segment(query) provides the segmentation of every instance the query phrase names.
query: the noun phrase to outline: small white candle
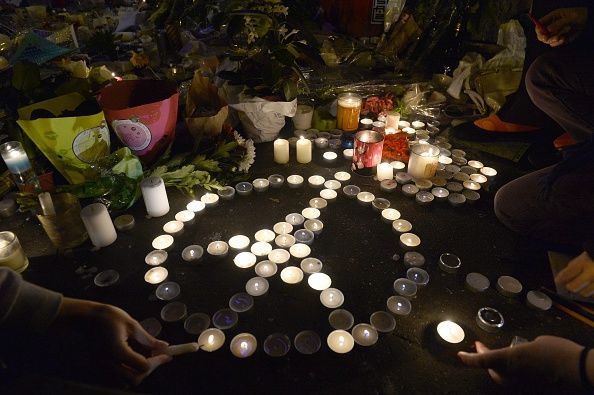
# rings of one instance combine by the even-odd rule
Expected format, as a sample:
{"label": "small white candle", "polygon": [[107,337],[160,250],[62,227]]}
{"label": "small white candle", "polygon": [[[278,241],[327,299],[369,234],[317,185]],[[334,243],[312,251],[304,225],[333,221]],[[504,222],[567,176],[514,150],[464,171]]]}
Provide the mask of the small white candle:
{"label": "small white candle", "polygon": [[344,302],[344,297],[343,293],[339,290],[335,288],[327,288],[320,293],[320,300],[323,306],[333,309],[340,307]]}
{"label": "small white candle", "polygon": [[282,221],[275,224],[273,227],[274,232],[278,234],[288,234],[292,232],[293,230],[293,225],[287,222]]}
{"label": "small white candle", "polygon": [[387,113],[386,118],[386,128],[398,128],[400,120],[400,113],[395,111],[391,111]]}
{"label": "small white candle", "polygon": [[451,157],[443,156],[445,155],[440,155],[438,159],[438,162],[444,165],[447,165],[452,164],[453,161]]}
{"label": "small white candle", "polygon": [[247,236],[243,235],[235,235],[229,239],[228,243],[231,248],[237,250],[242,250],[247,248],[250,244],[250,240]]}
{"label": "small white candle", "polygon": [[323,184],[324,188],[334,190],[339,190],[342,186],[340,182],[336,180],[328,180]]}
{"label": "small white candle", "polygon": [[475,160],[472,160],[468,161],[468,166],[469,166],[477,170],[479,170],[484,167],[483,163],[479,161]]}
{"label": "small white candle", "polygon": [[290,254],[291,255],[296,258],[304,258],[310,255],[311,251],[311,249],[308,245],[301,243],[297,243],[293,245],[292,245],[289,250]]}
{"label": "small white candle", "polygon": [[362,346],[371,346],[375,344],[378,340],[379,336],[377,330],[372,326],[363,322],[362,324],[358,324],[354,326],[351,332],[355,342]]}
{"label": "small white candle", "polygon": [[336,200],[338,195],[336,191],[337,190],[329,189],[322,189],[324,190],[320,191],[320,197],[324,199],[329,202],[332,202]]}
{"label": "small white candle", "polygon": [[234,263],[237,267],[242,268],[248,268],[253,266],[256,264],[257,258],[255,255],[250,252],[242,252],[240,253],[234,257]]}
{"label": "small white candle", "polygon": [[405,120],[400,120],[398,123],[398,127],[401,129],[405,128],[410,127],[410,122],[404,121]]}
{"label": "small white candle", "polygon": [[275,244],[279,247],[284,248],[288,248],[294,245],[296,241],[294,236],[290,234],[279,234],[275,239]]}
{"label": "small white candle", "polygon": [[163,227],[163,231],[173,236],[178,236],[183,233],[184,226],[183,222],[177,221],[168,221]]}
{"label": "small white candle", "polygon": [[381,213],[382,219],[386,222],[391,223],[394,221],[399,219],[401,215],[399,211],[395,209],[391,208],[388,208],[381,211]]}
{"label": "small white candle", "polygon": [[343,152],[343,158],[348,161],[352,161],[353,155],[353,149],[349,149],[351,148],[347,149],[344,149]]}
{"label": "small white candle", "polygon": [[488,177],[493,177],[497,175],[497,171],[493,168],[489,167],[482,167],[480,170],[481,174],[482,174]]}
{"label": "small white candle", "polygon": [[263,241],[259,241],[251,245],[250,251],[255,255],[258,256],[266,256],[272,251],[272,247],[270,243],[268,242]]}
{"label": "small white candle", "polygon": [[143,179],[140,185],[144,201],[148,215],[152,217],[160,217],[168,213],[170,208],[164,182],[162,178],[153,176]]}
{"label": "small white candle", "polygon": [[425,123],[424,123],[420,121],[413,121],[411,125],[414,129],[423,129],[425,127]]}
{"label": "small white candle", "polygon": [[255,240],[259,242],[265,242],[269,243],[269,242],[273,241],[276,236],[276,234],[272,231],[268,229],[262,229],[258,231],[257,231],[254,236]]}
{"label": "small white candle", "polygon": [[169,235],[161,235],[152,240],[152,247],[157,250],[166,250],[171,248],[174,242],[174,240],[173,236]]}
{"label": "small white candle", "polygon": [[464,181],[463,184],[464,188],[475,191],[480,190],[481,188],[480,184],[478,182],[470,181]]}
{"label": "small white candle", "polygon": [[190,225],[194,223],[195,217],[195,213],[189,210],[183,210],[179,212],[175,215],[175,217],[176,221],[180,221],[181,222],[185,225]]}
{"label": "small white candle", "polygon": [[245,288],[247,293],[252,296],[261,296],[265,294],[269,289],[269,285],[268,281],[264,278],[260,277],[254,277],[247,281]]}
{"label": "small white candle", "polygon": [[193,212],[196,213],[194,214],[203,212],[206,206],[203,202],[195,200],[187,204],[186,209]]}
{"label": "small white candle", "polygon": [[234,337],[231,341],[230,345],[230,349],[232,353],[235,357],[241,358],[245,358],[249,357],[254,354],[257,348],[257,342],[256,338],[252,335],[248,333],[240,333]]}
{"label": "small white candle", "polygon": [[393,224],[392,224],[394,232],[401,233],[409,232],[412,228],[412,224],[408,221],[403,219],[396,219],[398,220],[394,220]]}
{"label": "small white candle", "polygon": [[200,200],[207,206],[213,206],[217,205],[219,201],[219,197],[217,194],[211,193],[207,193],[202,196]]}
{"label": "small white candle", "polygon": [[156,266],[160,265],[166,261],[168,256],[167,252],[163,250],[155,250],[148,253],[145,257],[145,263],[148,265],[152,266]]}
{"label": "small white candle", "polygon": [[450,321],[441,321],[437,327],[437,331],[441,339],[449,343],[454,344],[460,343],[464,340],[465,334],[463,328],[459,325],[454,322]]}
{"label": "small white candle", "polygon": [[325,182],[325,181],[324,177],[318,175],[314,175],[308,178],[308,183],[310,187],[317,188],[321,188]]}
{"label": "small white candle", "polygon": [[287,262],[290,258],[290,253],[287,251],[283,249],[273,249],[268,255],[268,260],[276,264],[282,264]]}
{"label": "small white candle", "polygon": [[265,278],[270,277],[276,274],[278,269],[278,266],[274,263],[273,263],[268,260],[266,260],[259,262],[255,267],[255,271],[258,276]]}
{"label": "small white candle", "polygon": [[354,345],[354,340],[351,334],[346,331],[342,330],[335,330],[329,334],[327,339],[327,343],[330,349],[335,352],[341,354],[348,353],[353,349]]}
{"label": "small white candle", "polygon": [[190,343],[171,345],[158,350],[153,354],[158,355],[162,355],[177,356],[189,353],[196,352],[200,349],[199,343],[195,342],[190,342]]}
{"label": "small white candle", "polygon": [[227,243],[223,241],[212,241],[207,247],[207,252],[211,255],[217,257],[223,257],[227,255],[229,247]]}
{"label": "small white candle", "polygon": [[401,170],[405,169],[406,165],[404,162],[398,161],[394,161],[390,163],[390,164],[394,170]]}
{"label": "small white candle", "polygon": [[366,205],[370,205],[371,203],[375,198],[375,197],[372,193],[368,192],[359,192],[357,195],[357,199],[360,204]]}
{"label": "small white candle", "polygon": [[235,197],[236,192],[235,188],[231,186],[226,186],[216,191],[218,195],[218,196],[224,200],[231,200]]}
{"label": "small white candle", "polygon": [[378,181],[382,181],[384,180],[391,179],[395,176],[393,172],[394,168],[388,163],[384,162],[385,163],[380,163],[377,167],[377,177]]}
{"label": "small white candle", "polygon": [[306,229],[312,231],[315,235],[319,235],[322,232],[323,228],[323,223],[317,219],[311,219],[306,221],[305,220],[304,227]]}
{"label": "small white candle", "polygon": [[118,231],[123,232],[128,231],[134,228],[135,224],[135,220],[133,216],[128,214],[124,214],[126,215],[121,215],[115,218],[113,222],[115,226]]}
{"label": "small white candle", "polygon": [[312,289],[322,291],[330,287],[332,283],[331,278],[327,274],[323,273],[313,273],[308,279],[308,283]]}
{"label": "small white candle", "polygon": [[274,145],[274,161],[279,164],[285,164],[289,162],[290,155],[289,152],[289,141],[285,139],[279,139],[281,138],[275,140]]}
{"label": "small white candle", "polygon": [[198,245],[191,245],[187,247],[182,251],[182,259],[187,262],[196,261],[200,260],[202,258],[204,251],[202,246]]}
{"label": "small white candle", "polygon": [[311,208],[315,208],[319,210],[325,209],[327,207],[328,203],[326,199],[320,197],[318,198],[314,198],[310,199],[309,204]]}
{"label": "small white candle", "polygon": [[310,163],[312,159],[312,144],[310,140],[305,138],[302,135],[296,143],[296,154],[298,162],[304,164]]}
{"label": "small white candle", "polygon": [[94,246],[99,247],[104,247],[113,243],[117,238],[117,234],[115,228],[105,205],[101,203],[94,203],[83,208],[80,213],[81,218],[91,240]]}
{"label": "small white candle", "polygon": [[315,219],[319,218],[321,214],[319,209],[311,207],[309,207],[304,209],[303,208],[302,213],[303,217],[309,220],[310,219]]}
{"label": "small white candle", "polygon": [[292,175],[288,177],[287,178],[287,182],[290,188],[297,188],[302,186],[304,181],[304,179],[302,176],[298,175]]}
{"label": "small white candle", "polygon": [[485,175],[481,174],[471,174],[470,176],[470,180],[477,183],[482,184],[487,182],[487,178]]}
{"label": "small white candle", "polygon": [[323,266],[322,262],[319,259],[315,258],[309,257],[304,259],[303,259],[300,264],[301,269],[306,273],[310,274],[320,272]]}
{"label": "small white candle", "polygon": [[408,248],[412,248],[417,247],[419,246],[421,242],[420,238],[416,235],[412,233],[403,233],[400,237],[400,241],[403,247]]}
{"label": "small white candle", "polygon": [[331,151],[328,151],[323,153],[323,159],[328,162],[333,162],[337,159],[337,155],[336,153]]}
{"label": "small white candle", "polygon": [[302,270],[298,268],[293,266],[290,266],[283,269],[280,274],[282,281],[288,284],[295,284],[300,283],[303,279],[304,275]]}
{"label": "small white candle", "polygon": [[253,181],[254,190],[257,192],[264,192],[268,190],[270,183],[267,179],[262,178],[258,178]]}
{"label": "small white candle", "polygon": [[147,283],[153,284],[157,284],[162,282],[166,279],[168,275],[168,271],[164,267],[158,266],[160,267],[155,267],[148,270],[145,274],[144,278]]}
{"label": "small white candle", "polygon": [[334,177],[335,179],[341,182],[344,182],[350,180],[351,176],[348,172],[341,171],[336,173],[335,172]]}
{"label": "small white candle", "polygon": [[225,341],[225,336],[224,332],[217,328],[210,328],[203,331],[200,335],[198,339],[198,343],[201,350],[205,351],[210,352],[216,351],[222,347]]}

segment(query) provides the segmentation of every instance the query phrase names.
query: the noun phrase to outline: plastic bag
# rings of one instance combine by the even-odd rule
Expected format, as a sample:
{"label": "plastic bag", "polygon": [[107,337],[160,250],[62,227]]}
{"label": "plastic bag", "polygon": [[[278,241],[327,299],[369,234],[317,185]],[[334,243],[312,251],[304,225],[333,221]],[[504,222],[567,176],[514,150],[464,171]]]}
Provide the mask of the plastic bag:
{"label": "plastic bag", "polygon": [[518,68],[522,68],[524,63],[526,43],[526,38],[522,27],[517,20],[510,20],[510,21],[501,25],[498,32],[498,37],[497,44],[506,48],[485,63],[484,69]]}

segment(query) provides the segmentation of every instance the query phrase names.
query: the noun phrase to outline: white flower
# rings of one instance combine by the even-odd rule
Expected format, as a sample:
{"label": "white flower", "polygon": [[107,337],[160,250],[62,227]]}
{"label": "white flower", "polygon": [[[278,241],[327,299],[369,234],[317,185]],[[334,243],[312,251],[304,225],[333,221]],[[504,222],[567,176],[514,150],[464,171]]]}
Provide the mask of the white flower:
{"label": "white flower", "polygon": [[234,139],[237,141],[238,145],[243,146],[245,145],[246,141],[236,130],[233,131],[234,135]]}
{"label": "white flower", "polygon": [[255,147],[253,141],[250,139],[245,142],[246,153],[238,163],[240,173],[241,172],[248,172],[251,166],[255,162],[256,152]]}

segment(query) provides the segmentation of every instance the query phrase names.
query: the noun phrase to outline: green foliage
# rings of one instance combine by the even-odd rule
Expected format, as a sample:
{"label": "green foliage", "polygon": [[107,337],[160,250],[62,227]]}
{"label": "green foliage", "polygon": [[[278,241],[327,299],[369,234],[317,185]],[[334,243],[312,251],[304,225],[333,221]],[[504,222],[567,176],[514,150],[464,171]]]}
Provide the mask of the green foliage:
{"label": "green foliage", "polygon": [[40,71],[39,66],[34,63],[24,61],[20,61],[15,64],[13,68],[12,82],[12,86],[26,95],[31,97],[35,89],[41,85]]}

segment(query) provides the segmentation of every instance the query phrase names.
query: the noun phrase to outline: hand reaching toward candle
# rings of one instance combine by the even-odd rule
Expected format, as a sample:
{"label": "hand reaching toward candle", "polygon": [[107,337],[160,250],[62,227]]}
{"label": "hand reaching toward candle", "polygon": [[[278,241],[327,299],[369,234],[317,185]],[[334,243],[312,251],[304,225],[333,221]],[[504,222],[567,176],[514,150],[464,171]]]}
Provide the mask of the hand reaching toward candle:
{"label": "hand reaching toward candle", "polygon": [[570,292],[579,294],[584,297],[592,297],[594,294],[594,261],[587,252],[584,252],[569,262],[568,266],[556,275],[555,282],[558,286],[566,288]]}
{"label": "hand reaching toward candle", "polygon": [[[579,364],[580,354],[585,347],[566,339],[552,336],[540,336],[531,342],[501,349],[491,350],[481,343],[476,341],[476,353],[459,352],[458,355],[465,364],[472,367],[486,368],[495,382],[505,385],[531,386],[535,385],[542,386],[554,384],[579,388],[581,384]],[[591,383],[594,377],[594,353],[588,353],[585,366],[587,379]]]}
{"label": "hand reaching toward candle", "polygon": [[[560,8],[552,11],[538,21],[545,27],[544,32],[537,27],[535,29],[538,40],[553,47],[564,45],[574,41],[584,29],[588,20],[588,9],[585,7],[576,7],[572,8]],[[549,34],[542,34],[547,32]]]}

